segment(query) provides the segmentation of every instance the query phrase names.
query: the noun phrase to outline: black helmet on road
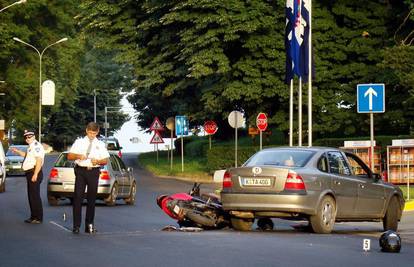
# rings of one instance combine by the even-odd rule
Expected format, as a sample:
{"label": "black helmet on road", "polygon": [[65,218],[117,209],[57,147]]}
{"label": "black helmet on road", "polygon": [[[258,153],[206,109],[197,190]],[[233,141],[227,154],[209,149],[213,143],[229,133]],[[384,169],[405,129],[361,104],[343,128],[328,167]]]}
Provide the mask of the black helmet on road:
{"label": "black helmet on road", "polygon": [[381,246],[381,251],[386,252],[391,252],[396,253],[400,252],[401,246],[401,239],[399,235],[394,231],[392,230],[388,230],[382,234],[379,240],[380,248]]}

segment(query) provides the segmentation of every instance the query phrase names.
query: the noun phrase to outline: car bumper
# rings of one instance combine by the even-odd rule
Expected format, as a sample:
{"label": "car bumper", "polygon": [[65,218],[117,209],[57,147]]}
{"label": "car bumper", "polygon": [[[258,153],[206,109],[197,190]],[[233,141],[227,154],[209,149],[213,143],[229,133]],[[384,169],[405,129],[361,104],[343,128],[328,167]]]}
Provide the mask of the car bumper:
{"label": "car bumper", "polygon": [[318,195],[307,192],[308,193],[303,195],[295,194],[258,194],[224,193],[221,194],[221,201],[222,201],[224,210],[233,211],[269,212],[278,212],[290,214],[299,214],[312,215],[316,214],[316,208],[318,201]]}
{"label": "car bumper", "polygon": [[[56,183],[48,183],[47,189],[47,193],[49,196],[60,197],[73,197],[74,191],[74,184],[70,184]],[[98,185],[97,196],[98,200],[99,199],[107,198],[110,194],[111,189],[111,185],[109,184],[100,184],[102,185]]]}
{"label": "car bumper", "polygon": [[9,175],[25,175],[25,173],[21,167],[21,165],[17,167],[11,166],[6,166],[6,174]]}

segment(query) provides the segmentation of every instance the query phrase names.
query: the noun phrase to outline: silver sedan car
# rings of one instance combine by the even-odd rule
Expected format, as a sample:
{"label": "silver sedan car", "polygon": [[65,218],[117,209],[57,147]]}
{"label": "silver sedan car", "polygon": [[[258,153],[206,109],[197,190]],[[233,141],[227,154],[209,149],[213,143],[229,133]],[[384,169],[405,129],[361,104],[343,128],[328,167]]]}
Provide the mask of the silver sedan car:
{"label": "silver sedan car", "polygon": [[224,175],[221,197],[224,209],[230,212],[233,227],[237,230],[249,231],[255,219],[266,218],[280,218],[298,220],[303,219],[309,221],[309,225],[315,233],[330,233],[337,221],[382,221],[384,230],[397,230],[398,225],[405,203],[402,192],[397,186],[384,182],[378,174],[374,174],[361,159],[353,154],[341,151],[335,148],[315,147],[307,148],[303,147],[265,148],[255,154],[240,167],[227,169]]}
{"label": "silver sedan car", "polygon": [[24,159],[25,158],[12,151],[12,148],[16,148],[24,152],[26,152],[28,147],[28,145],[11,145],[6,153],[6,158],[5,162],[7,174],[8,176],[13,175],[25,175],[25,173],[22,168],[22,164]]}
{"label": "silver sedan car", "polygon": [[[116,154],[110,153],[110,156],[108,164],[101,167],[98,186],[97,199],[104,200],[107,205],[111,206],[115,205],[117,199],[123,199],[128,205],[134,205],[136,196],[137,187],[132,168],[127,168],[121,158],[119,158]],[[47,193],[48,203],[53,206],[58,205],[59,200],[67,198],[72,201],[74,192],[75,176],[74,169],[75,163],[67,159],[67,152],[63,152],[59,156],[50,172],[47,187]]]}

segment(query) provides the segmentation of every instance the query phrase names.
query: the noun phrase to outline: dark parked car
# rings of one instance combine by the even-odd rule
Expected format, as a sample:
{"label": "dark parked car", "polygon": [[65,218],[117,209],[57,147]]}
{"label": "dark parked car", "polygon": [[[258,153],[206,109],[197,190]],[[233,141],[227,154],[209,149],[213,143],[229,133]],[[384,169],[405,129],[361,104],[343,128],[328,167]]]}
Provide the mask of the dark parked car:
{"label": "dark parked car", "polygon": [[337,221],[382,221],[384,230],[397,230],[398,224],[401,217],[405,202],[401,191],[398,187],[383,181],[379,175],[372,172],[361,159],[353,154],[341,151],[335,148],[313,147],[286,147],[264,149],[255,154],[240,167],[227,169],[224,174],[221,198],[224,209],[230,212],[233,228],[240,230],[249,230],[255,218],[281,218],[298,220],[303,219],[309,221],[311,229],[317,233],[330,233]]}
{"label": "dark parked car", "polygon": [[25,173],[22,168],[22,165],[24,158],[11,150],[13,147],[25,152],[27,151],[28,146],[26,145],[11,145],[6,153],[6,161],[5,159],[6,171],[8,176],[13,175],[24,175]]}
{"label": "dark parked car", "polygon": [[[134,177],[132,168],[127,168],[122,159],[112,152],[110,156],[108,164],[101,167],[98,186],[97,199],[104,200],[107,205],[115,205],[117,199],[123,199],[128,205],[134,205],[136,194],[136,182]],[[47,188],[47,194],[49,205],[57,205],[60,199],[68,198],[72,201],[73,197],[75,180],[74,167],[74,162],[67,159],[67,152],[63,152],[59,156],[50,172]]]}
{"label": "dark parked car", "polygon": [[105,142],[107,150],[110,152],[116,153],[121,159],[122,157],[122,148],[119,143],[118,139],[114,137],[106,137],[108,138],[103,137],[99,137],[98,139],[104,142]]}

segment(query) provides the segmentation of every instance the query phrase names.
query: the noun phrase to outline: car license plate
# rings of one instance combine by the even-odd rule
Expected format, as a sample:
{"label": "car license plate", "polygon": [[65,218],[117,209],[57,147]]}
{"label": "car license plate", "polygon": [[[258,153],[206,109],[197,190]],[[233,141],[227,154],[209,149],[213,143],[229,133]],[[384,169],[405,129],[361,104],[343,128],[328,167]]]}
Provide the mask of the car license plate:
{"label": "car license plate", "polygon": [[271,179],[269,178],[243,178],[243,185],[246,186],[271,186]]}
{"label": "car license plate", "polygon": [[18,165],[15,165],[11,167],[14,169],[20,169],[22,167]]}

